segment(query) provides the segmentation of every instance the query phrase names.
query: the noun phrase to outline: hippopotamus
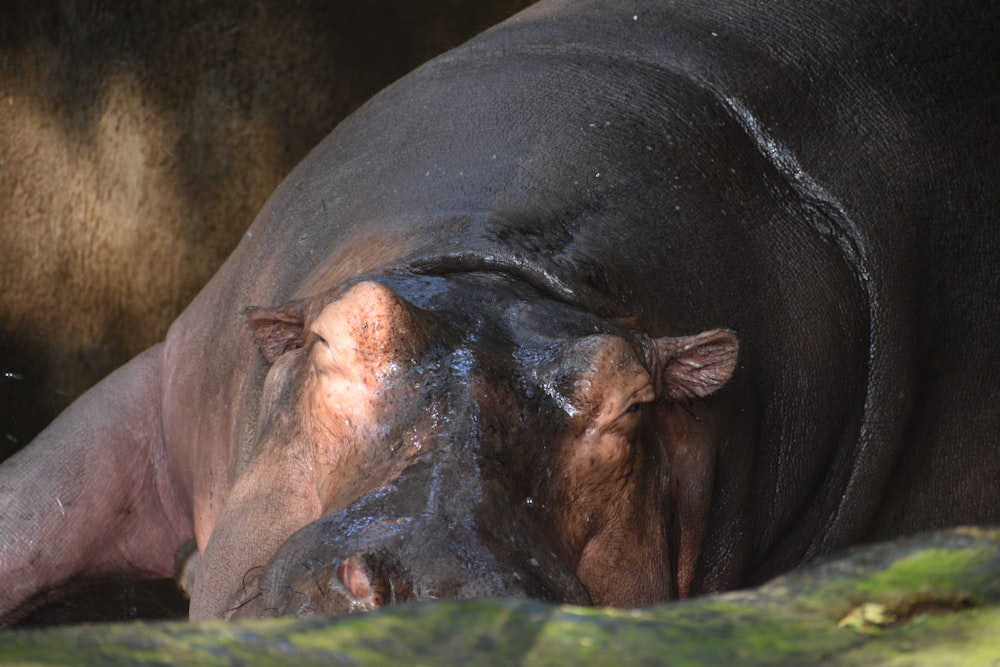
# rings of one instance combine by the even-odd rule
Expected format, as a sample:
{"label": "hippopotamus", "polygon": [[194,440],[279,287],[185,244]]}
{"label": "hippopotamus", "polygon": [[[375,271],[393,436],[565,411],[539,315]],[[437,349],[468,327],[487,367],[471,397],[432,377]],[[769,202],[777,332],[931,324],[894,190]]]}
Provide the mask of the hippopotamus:
{"label": "hippopotamus", "polygon": [[544,0],[402,78],[344,121],[300,163],[265,205],[232,255],[158,343],[115,372],[75,402],[27,448],[0,467],[0,615],[7,622],[76,581],[171,575],[176,552],[193,539],[190,573],[191,619],[349,613],[417,599],[527,596],[563,603],[635,607],[755,583],[846,545],[949,525],[1000,520],[1000,229],[1000,149],[997,6],[986,0],[891,2],[700,0]]}

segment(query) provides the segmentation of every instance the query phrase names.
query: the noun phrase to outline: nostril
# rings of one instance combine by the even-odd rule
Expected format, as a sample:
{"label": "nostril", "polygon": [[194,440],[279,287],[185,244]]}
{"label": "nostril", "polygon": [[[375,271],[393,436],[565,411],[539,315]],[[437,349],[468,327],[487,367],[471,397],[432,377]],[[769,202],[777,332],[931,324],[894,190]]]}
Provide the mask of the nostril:
{"label": "nostril", "polygon": [[357,553],[346,558],[336,556],[322,562],[314,558],[302,560],[284,569],[275,566],[269,572],[269,583],[264,587],[263,598],[254,602],[255,608],[275,609],[277,615],[309,616],[365,612],[410,599],[412,595],[412,580],[399,565],[398,559],[388,552],[378,551]]}
{"label": "nostril", "polygon": [[338,578],[346,590],[357,600],[368,600],[373,593],[371,580],[362,563],[356,556],[352,556],[342,561],[337,570]]}

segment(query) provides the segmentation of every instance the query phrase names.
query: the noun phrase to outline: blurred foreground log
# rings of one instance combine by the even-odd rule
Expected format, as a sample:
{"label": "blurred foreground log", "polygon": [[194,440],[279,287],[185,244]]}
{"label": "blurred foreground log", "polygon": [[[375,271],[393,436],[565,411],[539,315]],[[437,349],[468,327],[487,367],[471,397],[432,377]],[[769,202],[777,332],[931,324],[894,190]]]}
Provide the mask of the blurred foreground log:
{"label": "blurred foreground log", "polygon": [[505,664],[754,665],[791,664],[858,665],[996,665],[1000,659],[1000,530],[969,529],[942,532],[858,549],[799,570],[756,589],[632,611],[558,607],[532,601],[446,602],[399,607],[368,615],[303,620],[287,619],[233,623],[218,622],[196,625],[181,623],[96,625],[0,633],[0,664],[173,665],[189,663],[203,665]]}

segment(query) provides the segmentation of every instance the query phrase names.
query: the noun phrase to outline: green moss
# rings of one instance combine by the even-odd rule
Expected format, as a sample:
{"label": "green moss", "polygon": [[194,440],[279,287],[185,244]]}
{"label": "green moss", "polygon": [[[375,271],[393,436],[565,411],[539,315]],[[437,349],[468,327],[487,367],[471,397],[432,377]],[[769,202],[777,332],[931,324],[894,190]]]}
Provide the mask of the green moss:
{"label": "green moss", "polygon": [[[629,617],[586,615],[530,602],[457,602],[402,608],[358,620],[284,621],[234,623],[107,626],[9,634],[0,637],[0,651],[4,664],[101,664],[207,664],[329,664],[387,664],[540,665],[561,664],[700,665],[723,664],[808,664],[820,661],[842,664],[891,664],[887,658],[903,657],[905,664],[984,664],[997,655],[1000,610],[972,610],[947,616],[930,616],[909,625],[891,628],[879,637],[864,637],[802,615],[759,608],[751,604],[713,605],[714,611],[699,610],[697,604],[676,605],[692,613],[664,614],[665,607]],[[20,650],[13,650],[14,638],[21,640]]]}
{"label": "green moss", "polygon": [[983,667],[1000,665],[1000,609],[995,607],[987,609],[974,609],[953,614],[923,615],[905,624],[893,627],[877,640],[862,643],[837,655],[830,665],[883,665],[887,667],[894,665],[925,665],[939,667]]}
{"label": "green moss", "polygon": [[931,549],[902,558],[884,571],[874,572],[869,579],[858,582],[857,588],[859,592],[875,595],[892,595],[904,591],[910,592],[918,590],[931,591],[950,591],[963,582],[963,573],[974,571],[975,567],[985,559],[981,549],[964,550]]}
{"label": "green moss", "polygon": [[[709,597],[642,610],[610,610],[555,606],[533,601],[450,601],[391,608],[365,616],[192,624],[178,623],[83,626],[24,632],[0,632],[0,664],[37,665],[288,665],[519,665],[742,665],[996,665],[1000,649],[1000,531],[951,532],[865,548],[783,577],[757,590]],[[879,626],[878,634],[838,626],[836,620],[865,602],[874,602],[862,620]],[[887,613],[887,601],[910,604],[907,614]],[[949,606],[954,599],[964,599],[970,606]]]}
{"label": "green moss", "polygon": [[893,615],[903,620],[926,611],[948,611],[1000,602],[1000,578],[996,574],[1000,569],[1000,531],[962,530],[906,540],[894,546],[881,545],[853,551],[842,557],[778,579],[763,588],[762,592],[778,597],[795,596],[801,609],[822,613],[831,620],[838,621],[862,604],[875,603],[882,605]]}

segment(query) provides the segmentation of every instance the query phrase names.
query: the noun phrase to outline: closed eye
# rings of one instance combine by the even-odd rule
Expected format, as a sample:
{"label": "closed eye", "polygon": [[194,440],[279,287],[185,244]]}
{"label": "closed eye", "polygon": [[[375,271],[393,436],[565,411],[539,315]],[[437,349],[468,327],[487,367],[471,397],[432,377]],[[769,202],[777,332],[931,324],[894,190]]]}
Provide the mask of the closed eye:
{"label": "closed eye", "polygon": [[315,330],[309,330],[307,334],[306,340],[306,344],[313,343],[322,343],[325,345],[329,346],[328,342],[324,336]]}
{"label": "closed eye", "polygon": [[646,385],[631,395],[630,400],[631,402],[621,416],[635,414],[641,411],[643,407],[655,401],[655,394],[651,386]]}
{"label": "closed eye", "polygon": [[611,431],[620,433],[624,435],[632,432],[639,424],[644,407],[650,404],[653,400],[642,400],[648,397],[643,392],[635,394],[632,401],[624,411],[609,425]]}

